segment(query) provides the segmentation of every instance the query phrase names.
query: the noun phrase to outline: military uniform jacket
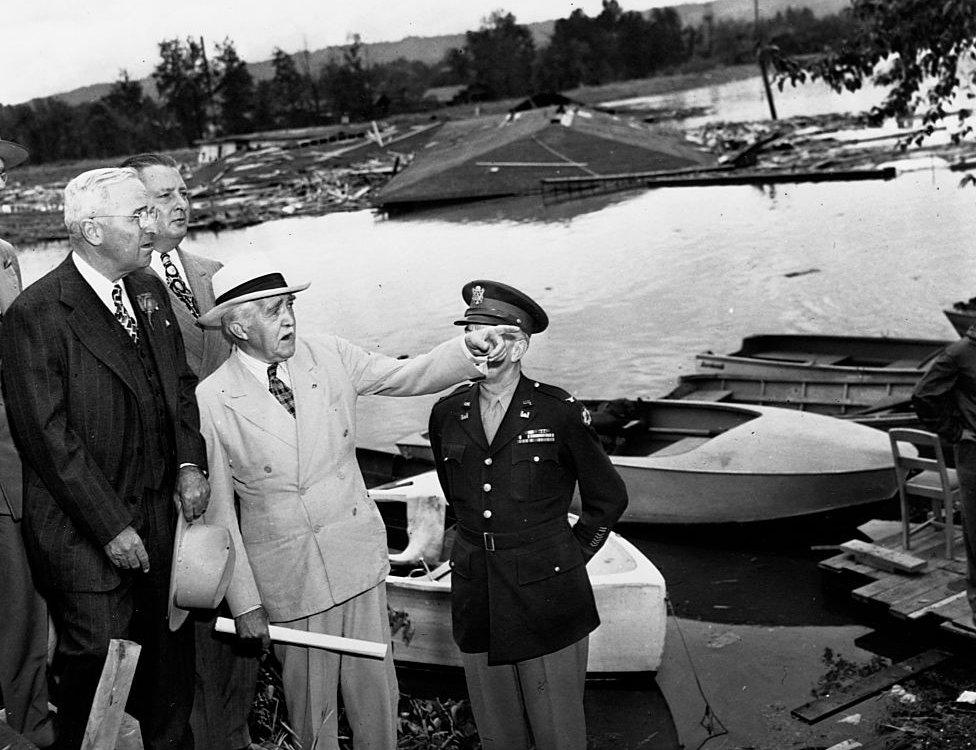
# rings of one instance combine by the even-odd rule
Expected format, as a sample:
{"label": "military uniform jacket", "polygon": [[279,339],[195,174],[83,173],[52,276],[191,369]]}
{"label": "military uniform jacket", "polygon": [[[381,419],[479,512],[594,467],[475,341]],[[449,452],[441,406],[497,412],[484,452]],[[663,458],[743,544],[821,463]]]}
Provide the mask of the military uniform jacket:
{"label": "military uniform jacket", "polygon": [[[523,375],[491,445],[487,443],[480,415],[479,388],[475,383],[459,389],[436,404],[430,417],[430,438],[440,482],[461,527],[451,555],[453,634],[461,652],[487,652],[489,664],[509,663],[537,657],[571,645],[600,625],[585,563],[600,547],[628,504],[625,486],[601,446],[584,407],[563,390],[528,379]],[[566,516],[578,482],[583,510],[576,525],[571,527]]]}

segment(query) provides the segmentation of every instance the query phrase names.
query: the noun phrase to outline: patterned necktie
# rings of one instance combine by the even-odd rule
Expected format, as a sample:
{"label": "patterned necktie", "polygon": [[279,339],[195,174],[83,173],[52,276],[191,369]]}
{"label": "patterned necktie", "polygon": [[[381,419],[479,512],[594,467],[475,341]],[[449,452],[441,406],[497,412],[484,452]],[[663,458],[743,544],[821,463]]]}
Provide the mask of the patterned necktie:
{"label": "patterned necktie", "polygon": [[165,273],[167,284],[174,294],[187,308],[194,317],[198,318],[200,314],[195,298],[182,278],[178,269],[170,257],[169,253],[161,253],[161,258]]}
{"label": "patterned necktie", "polygon": [[291,415],[295,418],[295,408],[293,391],[277,376],[277,371],[278,363],[272,363],[267,368],[269,384],[269,390]]}
{"label": "patterned necktie", "polygon": [[489,444],[491,443],[504,416],[504,410],[500,401],[496,398],[491,401],[482,416],[482,422],[486,437]]}
{"label": "patterned necktie", "polygon": [[116,283],[113,287],[112,292],[112,298],[115,305],[115,317],[129,335],[135,344],[138,344],[139,336],[136,322],[128,312],[123,304],[123,292],[121,284]]}

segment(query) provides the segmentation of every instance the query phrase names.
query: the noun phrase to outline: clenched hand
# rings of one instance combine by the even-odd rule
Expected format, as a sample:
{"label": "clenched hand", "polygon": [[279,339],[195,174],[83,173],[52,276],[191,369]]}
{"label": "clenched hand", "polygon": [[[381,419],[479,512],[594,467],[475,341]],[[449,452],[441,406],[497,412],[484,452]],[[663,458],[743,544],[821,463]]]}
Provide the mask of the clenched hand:
{"label": "clenched hand", "polygon": [[180,505],[185,519],[189,522],[203,515],[207,508],[210,494],[210,488],[208,480],[201,470],[196,465],[187,465],[180,468],[176,481],[175,496]]}
{"label": "clenched hand", "polygon": [[465,335],[465,343],[471,353],[477,356],[486,356],[489,362],[494,362],[503,358],[507,350],[506,335],[518,333],[520,329],[516,326],[508,325],[494,325],[468,331]]}
{"label": "clenched hand", "polygon": [[270,646],[269,623],[266,611],[263,606],[235,617],[235,627],[238,637],[245,639],[259,639],[263,650],[267,650]]}
{"label": "clenched hand", "polygon": [[133,527],[127,526],[113,539],[104,546],[104,550],[113,564],[117,567],[124,569],[134,569],[141,568],[144,573],[148,572],[150,568],[149,558],[142,541],[140,537]]}

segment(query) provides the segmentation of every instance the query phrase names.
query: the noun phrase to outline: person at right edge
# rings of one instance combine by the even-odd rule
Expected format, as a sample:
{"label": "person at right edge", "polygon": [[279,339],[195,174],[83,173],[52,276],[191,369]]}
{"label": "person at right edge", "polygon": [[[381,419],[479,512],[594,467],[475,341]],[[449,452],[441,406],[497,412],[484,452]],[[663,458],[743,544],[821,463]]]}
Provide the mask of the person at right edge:
{"label": "person at right edge", "polygon": [[[451,554],[453,636],[460,648],[473,714],[485,750],[585,750],[586,736],[583,702],[589,635],[600,623],[585,563],[598,551],[628,504],[625,485],[602,448],[586,408],[564,390],[527,378],[520,369],[532,335],[547,329],[547,313],[525,294],[503,283],[478,279],[463,286],[466,315],[455,323],[469,330],[496,324],[518,325],[519,333],[506,335],[506,356],[489,365],[486,380],[462,386],[435,404],[430,419],[430,439],[441,485],[458,521],[458,535]],[[582,502],[580,519],[571,527],[567,515],[577,482]]]}
{"label": "person at right edge", "polygon": [[918,417],[924,428],[938,434],[942,441],[953,446],[957,476],[959,480],[964,542],[967,561],[967,597],[976,622],[976,326],[969,329],[959,340],[952,343],[938,356],[917,384],[912,395],[912,404]]}

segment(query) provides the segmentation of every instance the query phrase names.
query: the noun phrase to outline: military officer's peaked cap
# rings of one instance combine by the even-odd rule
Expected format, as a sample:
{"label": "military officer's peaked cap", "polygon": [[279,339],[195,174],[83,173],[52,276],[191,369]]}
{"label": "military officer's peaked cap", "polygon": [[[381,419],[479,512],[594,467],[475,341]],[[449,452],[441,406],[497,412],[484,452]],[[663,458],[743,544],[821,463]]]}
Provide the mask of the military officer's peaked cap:
{"label": "military officer's peaked cap", "polygon": [[528,335],[544,331],[548,325],[548,317],[542,308],[524,293],[513,287],[499,282],[487,280],[474,280],[464,285],[462,292],[463,299],[469,306],[463,319],[455,321],[455,325],[481,324],[490,325],[504,324],[518,326]]}

